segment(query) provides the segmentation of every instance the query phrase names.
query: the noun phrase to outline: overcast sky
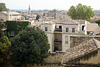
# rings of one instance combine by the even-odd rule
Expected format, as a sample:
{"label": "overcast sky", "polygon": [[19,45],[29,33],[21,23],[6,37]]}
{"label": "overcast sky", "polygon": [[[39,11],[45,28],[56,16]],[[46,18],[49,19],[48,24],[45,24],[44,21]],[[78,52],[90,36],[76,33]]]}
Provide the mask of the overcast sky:
{"label": "overcast sky", "polygon": [[100,9],[100,0],[0,0],[0,2],[2,2],[6,3],[7,8],[12,9],[28,9],[30,3],[31,10],[32,9],[62,9],[67,10],[71,7],[70,6],[74,5],[75,6],[79,3],[83,4],[84,5],[90,6],[94,9]]}

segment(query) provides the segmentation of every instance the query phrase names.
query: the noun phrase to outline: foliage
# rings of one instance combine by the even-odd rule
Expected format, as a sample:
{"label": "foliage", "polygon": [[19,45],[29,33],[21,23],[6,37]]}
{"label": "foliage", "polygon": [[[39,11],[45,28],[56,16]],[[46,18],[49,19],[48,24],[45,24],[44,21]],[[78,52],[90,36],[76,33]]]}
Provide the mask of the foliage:
{"label": "foliage", "polygon": [[98,21],[94,21],[100,26],[100,20],[96,20]]}
{"label": "foliage", "polygon": [[0,13],[2,11],[6,11],[10,9],[7,9],[5,3],[0,3]]}
{"label": "foliage", "polygon": [[58,51],[58,47],[54,47],[54,52],[57,51]]}
{"label": "foliage", "polygon": [[44,58],[48,57],[48,50],[49,48],[48,39],[46,35],[43,31],[39,29],[37,31],[34,27],[32,28],[27,28],[19,33],[19,34],[12,39],[11,51],[12,55],[11,57],[12,61],[12,64],[17,67],[20,67],[21,65],[32,64],[40,64],[44,63]]}
{"label": "foliage", "polygon": [[80,4],[79,4],[75,7],[76,6],[71,6],[68,12],[67,13],[72,19],[77,20],[75,19],[80,19],[90,21],[90,18],[94,16],[96,14],[91,10],[93,9],[89,6],[84,5]]}
{"label": "foliage", "polygon": [[6,21],[5,23],[7,27],[7,30],[10,31],[14,31],[16,35],[17,33],[18,35],[18,32],[25,29],[29,24],[29,22],[27,21]]}
{"label": "foliage", "polygon": [[41,15],[37,15],[36,20],[39,20],[40,16]]}
{"label": "foliage", "polygon": [[98,20],[94,22],[96,22],[96,23],[100,24],[100,20]]}
{"label": "foliage", "polygon": [[58,10],[54,9],[53,12],[56,12]]}
{"label": "foliage", "polygon": [[2,22],[0,22],[0,39],[2,35],[3,37],[3,31],[2,30],[4,27],[4,23]]}
{"label": "foliage", "polygon": [[2,30],[4,27],[4,22],[0,22],[0,66],[5,67],[6,67],[7,63],[8,50],[9,46],[11,45],[10,41],[9,41],[7,36],[5,36]]}
{"label": "foliage", "polygon": [[0,66],[3,65],[7,64],[7,58],[8,54],[6,53],[8,53],[8,49],[11,44],[10,41],[9,41],[7,36],[2,36],[0,39]]}

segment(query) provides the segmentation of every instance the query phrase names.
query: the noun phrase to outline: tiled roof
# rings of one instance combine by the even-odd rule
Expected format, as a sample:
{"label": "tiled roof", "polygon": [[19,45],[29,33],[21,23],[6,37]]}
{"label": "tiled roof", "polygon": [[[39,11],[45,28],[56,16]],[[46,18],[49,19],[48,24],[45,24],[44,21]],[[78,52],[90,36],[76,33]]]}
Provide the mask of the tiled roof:
{"label": "tiled roof", "polygon": [[98,24],[94,23],[88,23],[87,25],[87,29],[86,27],[87,31],[93,31],[95,33],[93,34],[97,34],[100,33],[100,26],[99,28]]}
{"label": "tiled roof", "polygon": [[54,22],[56,22],[56,24],[79,24],[75,22],[77,21],[69,20],[70,21],[62,20],[58,20]]}
{"label": "tiled roof", "polygon": [[[19,15],[20,13],[13,11],[9,11],[9,14],[12,15],[17,15],[15,14]],[[7,11],[2,11],[1,13],[7,14]]]}
{"label": "tiled roof", "polygon": [[84,56],[91,53],[92,52],[97,51],[95,50],[99,50],[98,49],[97,45],[96,45],[94,40],[92,39],[87,42],[88,43],[81,44],[72,48],[66,50],[66,51],[65,55],[64,55],[61,63],[64,64],[69,63],[69,62]]}

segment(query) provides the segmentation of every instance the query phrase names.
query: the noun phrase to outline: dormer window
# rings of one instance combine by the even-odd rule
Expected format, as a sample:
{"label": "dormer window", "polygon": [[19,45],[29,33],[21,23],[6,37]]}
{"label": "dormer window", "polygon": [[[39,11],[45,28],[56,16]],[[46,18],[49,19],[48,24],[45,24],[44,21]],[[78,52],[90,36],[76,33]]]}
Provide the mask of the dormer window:
{"label": "dormer window", "polygon": [[48,31],[48,29],[49,28],[45,27],[45,31]]}

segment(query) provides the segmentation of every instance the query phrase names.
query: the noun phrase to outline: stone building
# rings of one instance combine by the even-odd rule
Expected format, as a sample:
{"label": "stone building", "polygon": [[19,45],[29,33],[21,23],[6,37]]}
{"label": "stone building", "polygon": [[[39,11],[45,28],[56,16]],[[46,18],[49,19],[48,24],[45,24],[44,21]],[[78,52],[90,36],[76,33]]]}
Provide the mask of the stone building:
{"label": "stone building", "polygon": [[44,13],[46,19],[48,20],[50,17],[50,19],[53,18],[51,19],[62,20],[67,20],[72,19],[67,15],[67,11],[58,11],[54,9],[55,10],[49,11]]}
{"label": "stone building", "polygon": [[9,20],[20,20],[22,17],[20,13],[13,11],[4,11],[0,12],[0,19],[3,19],[4,21]]}
{"label": "stone building", "polygon": [[95,11],[97,10],[94,11],[95,15],[95,16],[90,19],[93,21],[100,20],[100,10]]}
{"label": "stone building", "polygon": [[[46,22],[47,21],[43,22],[34,22],[33,25],[34,26],[37,28],[39,28],[43,30],[47,34],[48,40],[50,44],[50,48],[49,51],[52,52],[58,51],[65,52],[66,52],[67,49],[71,48],[70,42],[70,38],[71,36],[75,36],[84,35],[82,36],[87,35],[96,35],[97,33],[97,31],[100,33],[100,31],[98,30],[95,30],[91,29],[94,28],[89,26],[89,25],[93,25],[91,23],[84,20],[74,20],[66,21],[62,21],[58,20],[60,21],[53,21],[55,22],[50,21]],[[96,26],[96,28],[97,29],[97,27],[100,28],[100,27],[98,27],[96,24],[94,27]],[[90,32],[93,31],[91,32],[93,33],[88,33]],[[91,31],[89,31],[90,29]]]}

